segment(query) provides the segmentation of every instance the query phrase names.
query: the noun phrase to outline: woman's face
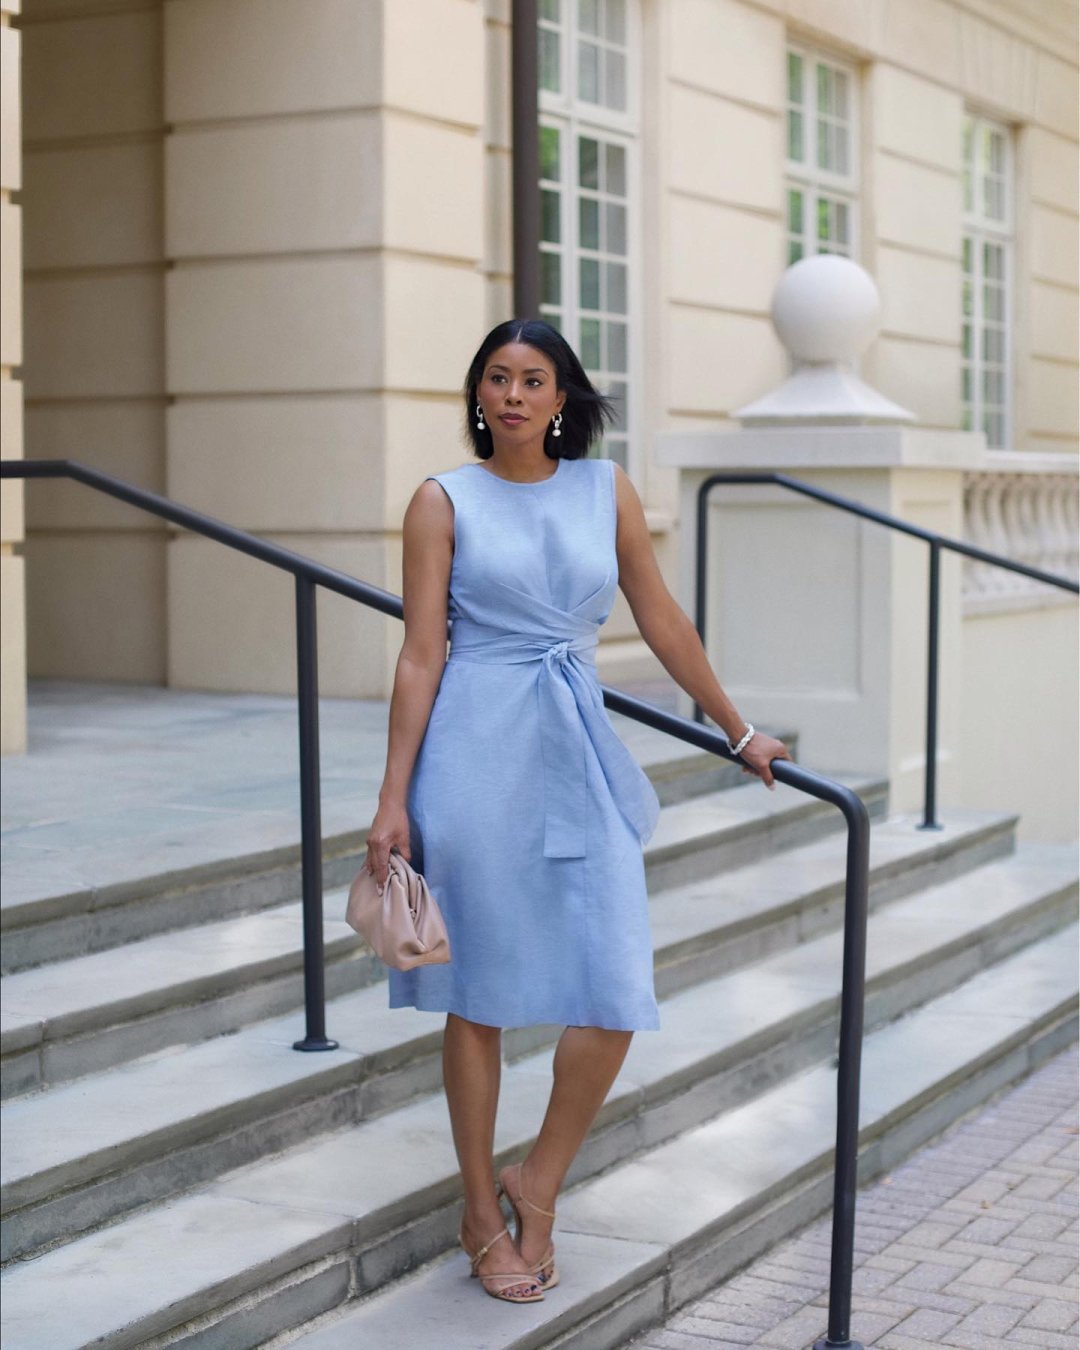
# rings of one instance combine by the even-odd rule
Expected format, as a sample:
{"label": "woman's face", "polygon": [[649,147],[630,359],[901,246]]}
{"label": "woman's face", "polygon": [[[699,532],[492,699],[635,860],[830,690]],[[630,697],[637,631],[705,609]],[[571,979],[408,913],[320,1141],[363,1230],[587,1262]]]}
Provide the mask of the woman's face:
{"label": "woman's face", "polygon": [[542,440],[555,413],[562,409],[566,395],[557,388],[555,369],[549,358],[536,348],[522,343],[510,343],[494,351],[488,359],[477,390],[477,397],[494,440],[508,444],[520,444],[538,438]]}

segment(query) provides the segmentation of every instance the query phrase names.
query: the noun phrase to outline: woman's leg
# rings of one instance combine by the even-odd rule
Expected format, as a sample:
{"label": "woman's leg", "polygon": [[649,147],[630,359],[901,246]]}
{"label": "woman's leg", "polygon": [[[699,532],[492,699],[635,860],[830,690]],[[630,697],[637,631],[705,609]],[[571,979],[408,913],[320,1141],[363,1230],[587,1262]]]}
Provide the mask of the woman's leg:
{"label": "woman's leg", "polygon": [[[501,1029],[479,1024],[448,1014],[443,1045],[443,1076],[455,1146],[463,1181],[465,1201],[462,1229],[463,1242],[470,1252],[480,1251],[506,1224],[495,1191],[493,1172],[494,1131],[501,1072]],[[494,1271],[527,1274],[527,1263],[518,1253],[509,1237],[502,1237],[478,1265],[480,1275]],[[520,1291],[507,1280],[498,1283],[514,1294]],[[531,1282],[526,1280],[520,1288],[530,1287]]]}
{"label": "woman's leg", "polygon": [[[564,1178],[623,1064],[633,1033],[590,1027],[567,1027],[560,1038],[554,1057],[554,1084],[540,1134],[518,1172],[516,1167],[501,1175],[512,1196],[523,1194],[535,1205],[552,1212]],[[523,1222],[521,1253],[527,1264],[537,1262],[547,1253],[553,1221],[526,1205],[520,1205]]]}

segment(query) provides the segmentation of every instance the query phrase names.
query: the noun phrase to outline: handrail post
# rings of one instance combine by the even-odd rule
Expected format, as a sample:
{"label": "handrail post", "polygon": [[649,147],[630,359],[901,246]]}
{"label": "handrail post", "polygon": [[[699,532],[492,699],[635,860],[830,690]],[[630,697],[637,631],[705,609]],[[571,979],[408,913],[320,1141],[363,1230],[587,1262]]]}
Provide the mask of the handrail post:
{"label": "handrail post", "polygon": [[338,1043],[326,1037],[322,884],[322,849],[318,717],[318,695],[315,585],[309,578],[296,574],[296,608],[301,817],[301,853],[304,945],[305,1037],[292,1047],[301,1051],[324,1051],[338,1048]]}
{"label": "handrail post", "polygon": [[[708,493],[712,480],[707,480],[700,488],[697,496],[695,544],[695,627],[704,648],[706,640],[707,534]],[[705,723],[704,711],[695,699],[692,714],[693,720],[701,725]]]}
{"label": "handrail post", "polygon": [[828,1320],[826,1337],[815,1342],[814,1350],[863,1350],[860,1343],[850,1339],[850,1330],[858,1160],[860,1084],[864,1015],[870,819],[863,803],[849,801],[843,808],[848,827],[841,1002],[837,1086],[837,1113]]}
{"label": "handrail post", "polygon": [[940,608],[940,560],[941,548],[939,540],[933,539],[929,541],[928,596],[927,685],[924,799],[924,816],[922,824],[918,828],[926,830],[939,830],[944,827],[936,820],[936,777],[938,721],[938,687]]}

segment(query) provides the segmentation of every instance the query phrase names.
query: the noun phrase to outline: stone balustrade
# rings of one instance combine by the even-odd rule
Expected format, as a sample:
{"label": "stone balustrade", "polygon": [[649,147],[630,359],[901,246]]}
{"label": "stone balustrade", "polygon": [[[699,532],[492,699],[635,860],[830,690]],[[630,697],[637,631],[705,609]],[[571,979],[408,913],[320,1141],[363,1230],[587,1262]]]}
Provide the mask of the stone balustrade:
{"label": "stone balustrade", "polygon": [[[1076,578],[1078,574],[1078,459],[1070,455],[1007,451],[988,451],[985,466],[964,473],[964,537],[969,543],[1040,569]],[[1066,596],[1058,589],[984,562],[964,559],[962,593],[965,614],[1034,607],[1061,602]]]}

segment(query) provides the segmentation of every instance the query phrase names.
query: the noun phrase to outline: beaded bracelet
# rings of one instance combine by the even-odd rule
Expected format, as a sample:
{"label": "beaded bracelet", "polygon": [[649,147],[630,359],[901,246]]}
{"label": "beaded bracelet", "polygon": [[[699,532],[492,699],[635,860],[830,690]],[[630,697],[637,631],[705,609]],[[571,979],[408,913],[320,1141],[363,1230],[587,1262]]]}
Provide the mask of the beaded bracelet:
{"label": "beaded bracelet", "polygon": [[754,725],[747,723],[747,730],[741,739],[735,745],[731,746],[732,753],[738,755],[745,747],[749,742],[755,733]]}

